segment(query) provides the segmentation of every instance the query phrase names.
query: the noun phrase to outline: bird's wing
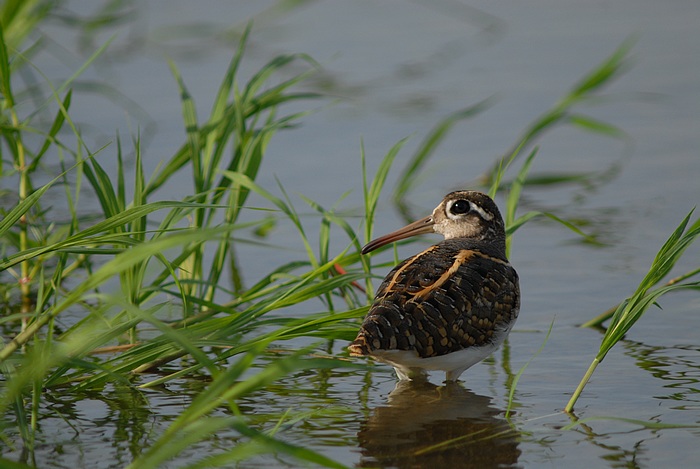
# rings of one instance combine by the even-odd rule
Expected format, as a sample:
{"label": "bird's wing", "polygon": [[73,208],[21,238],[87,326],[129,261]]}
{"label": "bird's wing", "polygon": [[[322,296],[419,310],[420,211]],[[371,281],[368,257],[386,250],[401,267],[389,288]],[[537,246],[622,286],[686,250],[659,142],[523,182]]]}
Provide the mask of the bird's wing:
{"label": "bird's wing", "polygon": [[381,349],[416,350],[421,357],[442,355],[476,345],[484,345],[490,342],[495,334],[513,321],[517,315],[519,306],[518,281],[517,274],[507,261],[475,249],[460,248],[452,243],[440,243],[404,261],[388,274],[378,291],[375,301],[364,322],[358,338],[364,335],[369,349]]}

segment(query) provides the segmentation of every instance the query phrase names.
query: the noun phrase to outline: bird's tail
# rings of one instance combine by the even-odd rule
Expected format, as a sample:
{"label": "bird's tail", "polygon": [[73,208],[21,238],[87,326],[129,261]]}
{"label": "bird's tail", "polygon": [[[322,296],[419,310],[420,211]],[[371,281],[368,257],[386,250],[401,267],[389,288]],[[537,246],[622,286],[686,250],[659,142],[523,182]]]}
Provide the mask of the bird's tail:
{"label": "bird's tail", "polygon": [[364,335],[360,334],[348,347],[351,356],[363,356],[370,355],[370,348],[367,339]]}

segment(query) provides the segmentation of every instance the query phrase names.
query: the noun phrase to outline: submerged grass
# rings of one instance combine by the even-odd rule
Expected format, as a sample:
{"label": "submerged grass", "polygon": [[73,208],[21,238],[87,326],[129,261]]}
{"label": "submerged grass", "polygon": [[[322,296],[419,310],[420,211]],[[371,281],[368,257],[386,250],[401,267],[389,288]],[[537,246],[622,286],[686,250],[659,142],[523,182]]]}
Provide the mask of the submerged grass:
{"label": "submerged grass", "polygon": [[[326,353],[316,344],[351,339],[372,295],[370,258],[358,255],[363,241],[371,240],[377,207],[393,164],[406,140],[399,141],[386,153],[373,177],[366,173],[364,147],[361,151],[364,214],[360,231],[336,211],[339,202],[330,208],[301,195],[301,201],[318,215],[318,236],[309,236],[309,227],[280,183],[273,191],[255,182],[271,138],[298,122],[307,112],[284,113],[288,103],[318,98],[317,94],[296,91],[298,84],[315,71],[316,63],[304,54],[278,56],[266,64],[244,84],[238,79],[250,28],[246,29],[219,87],[210,114],[203,119],[197,115],[195,103],[174,62],[170,69],[179,89],[186,139],[173,156],[149,176],[143,171],[140,138],[133,138],[134,160],[133,179],[129,179],[120,137],[114,145],[91,151],[69,113],[73,97],[70,86],[77,74],[57,86],[46,81],[54,100],[40,109],[27,109],[17,101],[18,69],[29,65],[21,45],[35,23],[20,11],[21,2],[6,2],[0,27],[0,90],[3,95],[0,178],[16,185],[10,206],[0,208],[0,288],[5,314],[0,320],[10,339],[0,345],[0,371],[3,377],[0,414],[13,414],[14,424],[3,423],[1,438],[11,440],[16,434],[28,453],[33,455],[45,393],[70,386],[72,393],[99,390],[110,384],[142,389],[156,388],[187,376],[204,377],[209,383],[169,425],[134,456],[130,467],[156,467],[176,457],[186,445],[198,443],[225,428],[240,435],[236,445],[192,464],[225,465],[267,453],[287,455],[304,462],[326,467],[344,467],[326,456],[282,440],[281,422],[264,432],[239,407],[240,399],[294,372],[360,366]],[[505,216],[508,238],[531,220],[544,216],[586,238],[581,229],[554,214],[532,211],[517,215],[521,194],[534,179],[528,177],[538,151],[536,143],[546,130],[565,123],[606,135],[621,136],[619,129],[575,112],[575,106],[591,99],[623,69],[630,44],[625,44],[531,126],[481,183],[492,195],[505,190]],[[662,279],[700,230],[697,221],[686,230],[688,216],[665,245],[637,293],[617,309],[602,345],[599,361],[658,296],[679,288],[697,288],[697,282],[650,289]],[[277,266],[251,286],[245,286],[239,274],[235,247],[250,240],[249,230],[263,231],[281,220],[293,225],[306,257]],[[406,195],[441,141],[457,123],[486,109],[488,100],[457,111],[435,126],[404,168],[392,198],[407,217]],[[192,194],[181,200],[157,200],[157,190],[170,182],[180,171],[192,176]],[[69,220],[61,223],[51,219],[42,206],[62,186]],[[42,161],[58,157],[63,172],[46,183],[36,184]],[[254,366],[271,345],[298,340],[309,346],[289,345],[283,355],[262,366]],[[80,195],[87,187],[95,196],[101,213],[88,219],[83,215]],[[240,221],[251,195],[267,204],[258,220]],[[331,227],[339,228],[347,240],[337,255],[331,249]],[[309,313],[301,317],[285,314],[288,309],[301,303]],[[508,407],[510,411],[517,382],[525,367],[512,380]],[[116,172],[105,167],[106,154],[115,154]],[[104,44],[79,70],[85,70],[105,48]],[[303,72],[288,77],[290,65],[305,67]],[[44,2],[26,2],[40,9]],[[158,369],[159,375],[139,376]]]}

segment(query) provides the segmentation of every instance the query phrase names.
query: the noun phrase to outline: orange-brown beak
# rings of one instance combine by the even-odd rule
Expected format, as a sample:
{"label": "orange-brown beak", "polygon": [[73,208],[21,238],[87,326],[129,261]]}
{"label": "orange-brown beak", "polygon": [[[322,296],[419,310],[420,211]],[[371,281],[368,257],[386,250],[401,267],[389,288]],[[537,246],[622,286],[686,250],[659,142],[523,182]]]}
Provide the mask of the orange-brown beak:
{"label": "orange-brown beak", "polygon": [[388,234],[375,239],[371,241],[363,247],[361,253],[366,254],[376,249],[389,243],[421,234],[434,233],[434,221],[431,215],[412,223],[406,226]]}

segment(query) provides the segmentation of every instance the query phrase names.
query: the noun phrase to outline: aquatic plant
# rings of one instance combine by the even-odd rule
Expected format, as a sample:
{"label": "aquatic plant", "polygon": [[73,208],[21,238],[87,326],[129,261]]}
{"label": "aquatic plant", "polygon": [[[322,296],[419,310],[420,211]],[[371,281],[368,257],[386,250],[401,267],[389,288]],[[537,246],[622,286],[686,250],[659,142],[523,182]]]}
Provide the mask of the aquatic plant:
{"label": "aquatic plant", "polygon": [[599,350],[566,406],[564,411],[572,412],[575,404],[597,367],[601,363],[612,347],[616,345],[651,306],[657,305],[657,300],[662,296],[671,292],[690,289],[695,290],[700,290],[700,281],[684,282],[689,278],[700,273],[700,269],[696,269],[679,277],[673,279],[664,285],[654,288],[660,281],[668,275],[683,253],[700,234],[700,220],[696,220],[692,225],[688,226],[693,210],[691,210],[674,231],[657,253],[647,273],[638,286],[634,293],[619,304],[611,315],[606,314],[587,325],[599,324],[605,320],[610,319],[605,331]]}

